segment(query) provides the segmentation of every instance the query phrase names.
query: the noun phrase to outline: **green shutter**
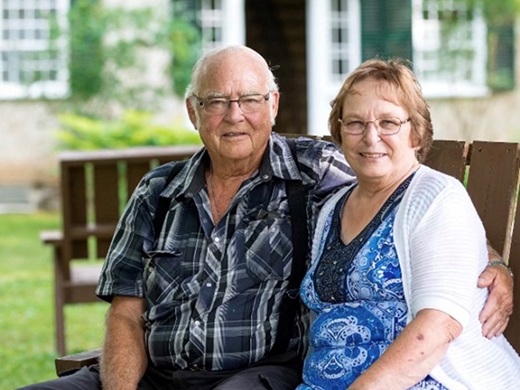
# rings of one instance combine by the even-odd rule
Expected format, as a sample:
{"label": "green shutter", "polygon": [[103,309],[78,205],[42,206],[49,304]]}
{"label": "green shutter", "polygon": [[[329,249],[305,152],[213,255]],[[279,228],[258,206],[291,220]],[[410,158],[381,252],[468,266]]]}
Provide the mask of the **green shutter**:
{"label": "green shutter", "polygon": [[362,29],[362,61],[376,57],[382,58],[397,57],[404,58],[412,60],[412,47],[411,0],[361,0],[361,7]]}
{"label": "green shutter", "polygon": [[190,81],[192,68],[201,53],[202,43],[201,34],[198,16],[201,9],[201,0],[173,0],[172,4],[173,16],[173,21],[170,33],[170,39],[172,58],[171,72],[170,73],[175,93],[179,96],[183,96],[186,88]]}
{"label": "green shutter", "polygon": [[100,91],[102,86],[102,73],[104,61],[103,47],[102,42],[104,31],[104,27],[103,22],[99,16],[100,10],[100,2],[97,0],[73,0],[71,3],[71,8],[69,12],[70,40],[70,50],[69,73],[71,94],[75,98],[87,99]]}
{"label": "green shutter", "polygon": [[488,86],[492,89],[496,91],[512,90],[515,86],[515,59],[514,44],[515,30],[513,21],[508,23],[504,23],[500,26],[488,25]]}

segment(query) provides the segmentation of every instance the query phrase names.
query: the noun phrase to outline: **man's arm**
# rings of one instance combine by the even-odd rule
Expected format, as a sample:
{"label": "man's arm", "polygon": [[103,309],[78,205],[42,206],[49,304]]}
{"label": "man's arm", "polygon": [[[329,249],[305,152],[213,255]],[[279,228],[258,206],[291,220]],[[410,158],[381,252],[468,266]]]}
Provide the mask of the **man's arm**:
{"label": "man's arm", "polygon": [[506,328],[513,309],[513,281],[511,272],[500,256],[497,251],[493,249],[488,240],[487,245],[490,264],[483,272],[478,279],[478,288],[489,288],[489,297],[483,309],[480,314],[479,319],[482,324],[482,333],[486,338],[491,338],[503,333]]}
{"label": "man's arm", "polygon": [[115,296],[109,309],[106,321],[106,332],[101,359],[101,381],[105,390],[117,390],[130,389],[135,390],[147,367],[147,357],[144,344],[144,325],[141,315],[145,309],[145,302],[143,298]]}

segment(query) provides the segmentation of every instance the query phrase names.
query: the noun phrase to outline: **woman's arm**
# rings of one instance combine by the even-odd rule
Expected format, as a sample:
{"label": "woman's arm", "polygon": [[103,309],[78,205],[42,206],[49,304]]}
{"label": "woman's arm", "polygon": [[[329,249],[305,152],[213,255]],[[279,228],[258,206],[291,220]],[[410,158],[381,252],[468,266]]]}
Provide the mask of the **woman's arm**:
{"label": "woman's arm", "polygon": [[487,261],[484,230],[470,199],[461,184],[435,177],[424,178],[410,195],[408,203],[403,200],[396,221],[394,233],[403,276],[403,286],[411,320],[383,355],[349,387],[356,390],[374,390],[379,389],[404,390],[418,382],[431,372],[444,356],[452,341],[460,335],[475,311],[475,295],[477,291],[477,280]]}
{"label": "woman's arm", "polygon": [[110,390],[137,389],[137,385],[144,374],[148,363],[144,343],[144,324],[141,316],[145,309],[145,303],[143,298],[115,296],[112,302],[107,315],[105,337],[101,359],[101,378],[103,389]]}
{"label": "woman's arm", "polygon": [[350,386],[348,390],[400,390],[407,389],[423,379],[438,363],[444,355],[450,344],[462,331],[462,325],[447,314],[435,309],[424,309],[419,312],[415,318],[405,328],[380,358]]}

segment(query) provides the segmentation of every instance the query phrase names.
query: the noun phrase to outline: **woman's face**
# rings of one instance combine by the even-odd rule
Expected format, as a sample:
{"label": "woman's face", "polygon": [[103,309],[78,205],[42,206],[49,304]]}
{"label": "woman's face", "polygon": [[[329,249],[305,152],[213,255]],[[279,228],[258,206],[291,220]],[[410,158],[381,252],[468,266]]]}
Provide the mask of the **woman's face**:
{"label": "woman's face", "polygon": [[[373,123],[368,123],[363,133],[358,135],[347,134],[342,127],[342,148],[348,162],[356,174],[360,184],[391,185],[401,180],[417,163],[415,152],[417,148],[412,146],[411,131],[411,122],[402,124],[399,133],[392,135],[380,135]],[[393,89],[387,82],[371,79],[367,79],[354,84],[354,93],[348,94],[343,103],[342,112],[342,123],[359,120],[365,122],[383,118],[398,118],[403,122],[409,120],[409,113],[402,107],[397,104],[398,99]]]}

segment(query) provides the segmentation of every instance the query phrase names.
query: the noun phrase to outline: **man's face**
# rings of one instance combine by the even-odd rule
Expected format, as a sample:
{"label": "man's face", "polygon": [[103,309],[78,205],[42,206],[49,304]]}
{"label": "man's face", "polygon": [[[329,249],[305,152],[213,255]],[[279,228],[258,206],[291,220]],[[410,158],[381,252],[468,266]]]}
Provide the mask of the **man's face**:
{"label": "man's face", "polygon": [[[188,99],[187,105],[192,123],[198,128],[201,138],[209,153],[213,162],[223,164],[237,164],[260,161],[261,157],[266,149],[271,131],[271,123],[277,113],[279,93],[275,91],[270,93],[269,100],[262,103],[258,112],[244,114],[236,102],[231,103],[229,110],[225,113],[220,115],[210,115],[197,104],[194,108]],[[255,94],[266,95],[268,91],[265,65],[245,53],[235,52],[224,53],[214,58],[207,64],[200,80],[197,92],[199,98],[204,99],[211,97],[224,97],[234,100],[243,96]]]}

